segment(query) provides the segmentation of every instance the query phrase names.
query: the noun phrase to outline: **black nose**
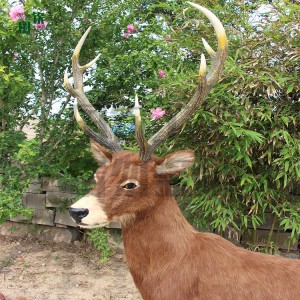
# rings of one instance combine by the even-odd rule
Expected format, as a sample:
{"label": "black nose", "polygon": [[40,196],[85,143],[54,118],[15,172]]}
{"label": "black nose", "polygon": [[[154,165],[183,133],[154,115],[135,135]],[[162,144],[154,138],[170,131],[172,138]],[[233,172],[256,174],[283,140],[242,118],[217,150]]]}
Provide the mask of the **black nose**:
{"label": "black nose", "polygon": [[85,208],[69,208],[69,213],[74,220],[78,223],[80,223],[82,219],[88,215],[89,214],[89,210]]}

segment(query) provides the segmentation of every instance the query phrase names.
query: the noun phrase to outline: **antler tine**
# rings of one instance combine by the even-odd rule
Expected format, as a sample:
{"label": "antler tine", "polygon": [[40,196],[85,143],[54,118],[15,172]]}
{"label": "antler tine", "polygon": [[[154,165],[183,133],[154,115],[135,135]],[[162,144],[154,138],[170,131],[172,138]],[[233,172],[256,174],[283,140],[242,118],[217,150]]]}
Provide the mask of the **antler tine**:
{"label": "antler tine", "polygon": [[140,151],[140,157],[143,158],[145,154],[148,147],[148,144],[146,139],[145,138],[142,127],[142,124],[140,112],[140,107],[137,94],[136,93],[135,98],[134,114],[135,116],[135,131],[136,139],[139,145]]}
{"label": "antler tine", "polygon": [[91,29],[90,26],[81,38],[76,47],[73,54],[72,59],[72,63],[74,83],[74,89],[70,84],[67,72],[69,71],[65,69],[64,80],[64,84],[67,91],[73,96],[77,98],[79,103],[82,108],[91,119],[96,126],[99,130],[104,136],[103,137],[96,133],[84,123],[83,119],[79,115],[77,104],[74,104],[74,111],[76,119],[80,127],[93,139],[94,139],[101,144],[115,152],[123,150],[117,141],[117,139],[112,130],[105,120],[101,117],[99,113],[92,105],[89,101],[84,92],[83,85],[83,75],[86,70],[96,62],[100,55],[99,55],[94,59],[90,62],[83,66],[79,65],[79,59],[80,51],[85,40],[87,36]]}
{"label": "antler tine", "polygon": [[226,59],[228,47],[228,43],[225,31],[219,19],[211,12],[207,9],[197,4],[191,2],[187,2],[192,6],[201,11],[211,22],[216,32],[218,44],[218,50],[215,52],[208,44],[205,40],[203,40],[204,46],[206,50],[212,58],[212,67],[206,76],[206,61],[203,53],[201,56],[201,62],[200,66],[198,86],[194,95],[185,107],[166,124],[152,137],[148,140],[148,147],[144,156],[143,157],[144,160],[148,160],[155,149],[160,145],[172,134],[190,118],[199,107],[211,88],[218,79]]}
{"label": "antler tine", "polygon": [[119,145],[111,142],[111,141],[97,133],[92,130],[84,121],[81,117],[79,113],[78,108],[77,99],[75,99],[74,104],[74,108],[73,106],[74,111],[74,115],[77,122],[80,128],[94,140],[101,144],[103,146],[107,148],[112,150],[114,152],[118,152],[121,150]]}
{"label": "antler tine", "polygon": [[224,27],[217,17],[209,10],[197,4],[191,2],[187,2],[192,6],[199,10],[209,19],[213,26],[215,30],[218,44],[218,49],[216,53],[209,45],[204,38],[202,40],[205,48],[212,58],[212,66],[210,70],[207,75],[207,84],[209,89],[215,84],[219,77],[224,65],[227,55],[228,47],[228,43]]}

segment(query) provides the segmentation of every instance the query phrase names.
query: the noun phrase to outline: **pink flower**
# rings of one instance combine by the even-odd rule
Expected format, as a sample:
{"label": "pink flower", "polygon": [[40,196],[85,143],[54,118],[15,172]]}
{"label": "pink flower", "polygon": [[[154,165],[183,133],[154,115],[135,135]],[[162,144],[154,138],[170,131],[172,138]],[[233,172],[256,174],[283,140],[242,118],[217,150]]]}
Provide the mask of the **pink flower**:
{"label": "pink flower", "polygon": [[124,32],[123,37],[127,38],[131,35],[129,33],[125,33]]}
{"label": "pink flower", "polygon": [[163,71],[162,70],[158,70],[158,76],[162,78],[166,77],[166,73]]}
{"label": "pink flower", "polygon": [[20,20],[18,19],[22,19],[25,20],[26,16],[25,18],[24,10],[24,6],[20,5],[21,6],[16,6],[11,9],[10,8],[9,14],[10,16],[12,21],[15,21],[13,22]]}
{"label": "pink flower", "polygon": [[135,25],[129,24],[127,27],[128,33],[131,33],[135,30],[137,29],[133,26]]}
{"label": "pink flower", "polygon": [[172,42],[172,39],[169,35],[165,40],[168,42]]}
{"label": "pink flower", "polygon": [[151,110],[151,118],[155,119],[159,119],[165,115],[165,111],[163,110],[159,107],[158,107],[155,109]]}
{"label": "pink flower", "polygon": [[15,53],[13,57],[13,60],[16,60],[18,58],[19,54],[17,53]]}
{"label": "pink flower", "polygon": [[45,21],[42,23],[38,23],[34,24],[35,28],[38,30],[45,30],[46,27],[48,23],[49,22]]}

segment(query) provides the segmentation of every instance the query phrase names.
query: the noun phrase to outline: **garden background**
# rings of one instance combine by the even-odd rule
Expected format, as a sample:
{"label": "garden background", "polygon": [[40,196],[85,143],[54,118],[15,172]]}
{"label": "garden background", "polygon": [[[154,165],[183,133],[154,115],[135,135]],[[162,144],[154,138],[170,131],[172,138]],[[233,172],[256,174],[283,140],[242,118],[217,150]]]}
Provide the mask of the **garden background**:
{"label": "garden background", "polygon": [[[0,0],[0,50],[0,222],[28,212],[19,202],[31,179],[45,176],[52,177],[77,186],[79,194],[84,194],[88,188],[83,182],[91,179],[97,166],[90,153],[88,137],[80,131],[73,117],[73,100],[63,88],[63,72],[71,63],[71,56],[77,42],[88,27],[92,29],[81,52],[81,65],[100,55],[98,62],[85,76],[86,92],[91,102],[106,118],[127,148],[137,150],[132,125],[134,121],[131,114],[135,93],[139,95],[147,138],[155,132],[188,102],[195,89],[201,53],[206,53],[201,40],[202,36],[216,49],[214,30],[207,20],[183,1],[135,1],[55,1],[9,1]],[[290,240],[296,242],[300,233],[300,164],[299,37],[299,4],[295,1],[196,1],[212,10],[223,23],[229,39],[229,56],[219,83],[215,85],[202,106],[180,132],[172,137],[156,152],[157,156],[181,149],[195,149],[197,161],[188,172],[172,179],[172,183],[180,185],[182,193],[180,204],[186,216],[195,227],[221,232],[230,227],[243,232],[250,226],[255,228],[264,222],[267,212],[273,212],[284,230],[290,231]],[[30,122],[37,137],[28,141],[22,130]],[[8,12],[17,5],[25,6],[16,21]],[[30,21],[30,32],[20,32],[19,22]],[[43,25],[33,25],[35,12],[43,15]]]}

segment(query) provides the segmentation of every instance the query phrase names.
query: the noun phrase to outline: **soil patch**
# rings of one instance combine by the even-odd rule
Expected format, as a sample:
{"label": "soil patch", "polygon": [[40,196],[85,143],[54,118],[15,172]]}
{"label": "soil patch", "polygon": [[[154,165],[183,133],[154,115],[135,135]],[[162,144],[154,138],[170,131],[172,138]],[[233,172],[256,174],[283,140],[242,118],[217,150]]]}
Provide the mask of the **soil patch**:
{"label": "soil patch", "polygon": [[111,257],[109,261],[104,263],[99,262],[99,252],[82,242],[76,242],[75,245],[63,244],[65,243],[58,244],[31,239],[11,238],[0,236],[0,293],[4,294],[8,300],[14,300],[16,296],[23,296],[30,300],[123,300],[127,299],[138,300],[142,299],[135,285],[128,269],[123,250],[122,245],[115,246],[115,252]]}

